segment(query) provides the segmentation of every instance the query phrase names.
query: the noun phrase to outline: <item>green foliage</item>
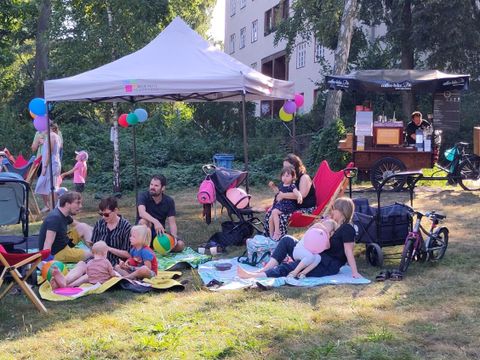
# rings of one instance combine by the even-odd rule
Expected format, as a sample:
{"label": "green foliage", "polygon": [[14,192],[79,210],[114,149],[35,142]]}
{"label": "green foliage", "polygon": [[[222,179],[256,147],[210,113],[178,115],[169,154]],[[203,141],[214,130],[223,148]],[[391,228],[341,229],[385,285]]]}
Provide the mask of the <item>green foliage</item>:
{"label": "green foliage", "polygon": [[338,119],[327,127],[321,130],[319,134],[315,135],[312,139],[308,154],[309,154],[307,162],[310,166],[317,166],[323,160],[327,160],[331,168],[338,170],[345,167],[347,160],[348,154],[337,149],[339,140],[345,137],[346,131],[342,119]]}

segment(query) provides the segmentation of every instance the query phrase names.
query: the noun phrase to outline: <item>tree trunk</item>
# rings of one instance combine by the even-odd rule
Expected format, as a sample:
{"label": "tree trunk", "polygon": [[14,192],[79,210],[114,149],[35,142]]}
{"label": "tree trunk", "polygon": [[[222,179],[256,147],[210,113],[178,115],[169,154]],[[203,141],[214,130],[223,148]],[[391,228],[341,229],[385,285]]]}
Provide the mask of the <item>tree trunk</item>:
{"label": "tree trunk", "polygon": [[[120,173],[119,175],[120,167],[120,160],[118,134],[118,109],[117,104],[115,101],[113,104],[113,110],[112,129],[113,151],[113,192],[115,193],[121,191],[120,182]],[[109,3],[107,3],[107,15],[108,23],[110,30],[110,36],[113,36],[113,32],[112,25],[113,18],[111,9]],[[111,53],[112,61],[116,60],[115,51],[114,47],[112,45]]]}
{"label": "tree trunk", "polygon": [[35,97],[44,97],[44,92],[43,81],[45,80],[48,68],[49,35],[48,31],[49,27],[49,20],[51,16],[51,0],[42,0],[39,4],[39,15],[37,24],[36,39],[35,67],[34,80]]}
{"label": "tree trunk", "polygon": [[[414,51],[412,47],[411,37],[412,33],[412,15],[411,0],[404,0],[401,16],[402,25],[401,44],[401,69],[414,69]],[[410,115],[414,110],[416,106],[415,101],[415,97],[413,92],[402,93],[402,109],[404,118],[408,120],[410,119]]]}
{"label": "tree trunk", "polygon": [[[354,23],[358,13],[359,6],[357,0],[345,0],[344,7],[340,28],[337,47],[335,51],[334,66],[333,73],[336,75],[345,74],[347,68]],[[340,114],[340,106],[342,98],[342,94],[341,91],[329,91],[326,104],[324,122],[324,126],[327,126],[338,118]]]}

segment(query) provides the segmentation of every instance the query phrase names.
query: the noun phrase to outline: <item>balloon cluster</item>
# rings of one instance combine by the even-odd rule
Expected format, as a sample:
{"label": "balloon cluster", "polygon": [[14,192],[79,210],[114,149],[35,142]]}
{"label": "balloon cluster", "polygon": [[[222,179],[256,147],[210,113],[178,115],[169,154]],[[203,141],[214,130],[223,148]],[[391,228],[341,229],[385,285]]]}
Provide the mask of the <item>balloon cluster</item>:
{"label": "balloon cluster", "polygon": [[148,118],[148,114],[146,110],[141,108],[139,108],[128,114],[123,114],[119,116],[118,120],[118,124],[121,126],[127,128],[125,127],[136,125],[136,124],[145,122]]}
{"label": "balloon cluster", "polygon": [[295,94],[294,100],[287,100],[282,107],[279,112],[279,116],[282,121],[287,122],[291,121],[293,119],[293,115],[299,107],[300,108],[304,103],[304,96],[300,94]]}
{"label": "balloon cluster", "polygon": [[33,98],[29,103],[29,110],[30,114],[33,119],[33,124],[36,130],[40,132],[46,131],[48,127],[48,122],[46,114],[47,110],[46,100],[42,98]]}

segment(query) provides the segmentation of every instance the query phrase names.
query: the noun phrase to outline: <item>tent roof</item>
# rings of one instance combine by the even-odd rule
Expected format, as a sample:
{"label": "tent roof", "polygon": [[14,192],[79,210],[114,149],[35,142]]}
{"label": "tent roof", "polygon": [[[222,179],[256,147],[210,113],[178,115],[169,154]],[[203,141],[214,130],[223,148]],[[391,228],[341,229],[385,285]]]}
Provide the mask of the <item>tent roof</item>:
{"label": "tent roof", "polygon": [[330,90],[345,90],[365,92],[390,93],[409,91],[428,93],[456,90],[468,90],[469,82],[469,75],[455,74],[449,74],[436,70],[406,70],[394,69],[392,70],[364,70],[354,71],[345,75],[336,75],[326,76],[326,83]]}
{"label": "tent roof", "polygon": [[142,49],[103,66],[71,77],[44,81],[45,97],[46,101],[90,101],[94,102],[105,101],[153,102],[164,101],[237,101],[242,99],[241,93],[245,92],[247,100],[278,99],[294,98],[294,86],[292,82],[273,79],[254,70],[211,45],[192,29],[178,16],[152,41]]}

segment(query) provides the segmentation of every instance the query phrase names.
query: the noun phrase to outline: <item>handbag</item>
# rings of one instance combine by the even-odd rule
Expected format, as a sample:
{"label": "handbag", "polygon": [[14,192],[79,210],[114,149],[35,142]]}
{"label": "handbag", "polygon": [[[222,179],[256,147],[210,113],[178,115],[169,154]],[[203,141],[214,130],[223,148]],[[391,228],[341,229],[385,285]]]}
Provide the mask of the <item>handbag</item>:
{"label": "handbag", "polygon": [[266,264],[269,260],[278,243],[270,238],[262,235],[256,235],[252,238],[247,239],[246,243],[247,249],[242,255],[238,257],[237,262],[250,265],[260,267]]}

